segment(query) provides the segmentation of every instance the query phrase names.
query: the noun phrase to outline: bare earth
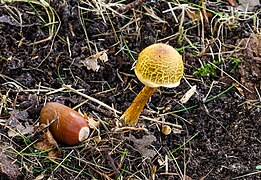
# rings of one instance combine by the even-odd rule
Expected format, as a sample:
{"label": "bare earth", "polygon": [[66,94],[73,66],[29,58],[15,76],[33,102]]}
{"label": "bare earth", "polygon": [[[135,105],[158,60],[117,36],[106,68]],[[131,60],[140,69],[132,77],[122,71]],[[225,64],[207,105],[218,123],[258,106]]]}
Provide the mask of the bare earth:
{"label": "bare earth", "polygon": [[[252,6],[248,13],[239,10],[239,6],[230,4],[226,1],[182,1],[178,4],[173,1],[121,1],[35,1],[29,2],[24,1],[0,2],[0,179],[74,179],[196,179],[261,179],[261,63],[260,6]],[[150,99],[142,113],[136,127],[122,127],[119,121],[122,112],[126,110],[143,86],[136,77],[133,68],[139,54],[145,47],[158,42],[169,44],[176,48],[183,57],[185,72],[180,85],[176,88],[160,88]],[[46,102],[59,102],[88,114],[89,117],[101,123],[96,130],[92,130],[90,138],[78,146],[71,147],[58,143],[59,148],[55,147],[55,142],[46,148],[47,142],[37,146],[37,142],[49,139],[38,127],[40,110]],[[181,103],[181,98],[195,84],[197,90],[187,102]],[[83,94],[90,96],[121,112],[118,113],[87,99]],[[165,135],[160,131],[164,123],[172,128],[170,135]]]}

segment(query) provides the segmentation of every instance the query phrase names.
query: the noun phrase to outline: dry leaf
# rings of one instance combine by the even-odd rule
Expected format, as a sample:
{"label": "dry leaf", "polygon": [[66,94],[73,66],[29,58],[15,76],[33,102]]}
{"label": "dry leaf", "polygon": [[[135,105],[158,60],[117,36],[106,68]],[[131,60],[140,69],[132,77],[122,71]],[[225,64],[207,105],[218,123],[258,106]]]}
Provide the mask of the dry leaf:
{"label": "dry leaf", "polygon": [[157,161],[160,166],[164,166],[165,165],[165,161],[163,159],[162,160],[160,156],[157,160]]}
{"label": "dry leaf", "polygon": [[78,113],[82,115],[88,122],[91,129],[97,129],[100,125],[100,121],[95,121],[92,115],[88,116],[84,111],[84,114],[82,113],[80,109],[78,109]]}
{"label": "dry leaf", "polygon": [[180,102],[184,104],[185,103],[195,94],[196,90],[196,85],[195,85],[191,87],[180,100]]}
{"label": "dry leaf", "polygon": [[108,57],[107,52],[109,50],[105,50],[105,51],[98,52],[98,53],[94,55],[95,58],[100,60],[104,62],[107,62],[108,61]]}
{"label": "dry leaf", "polygon": [[17,125],[16,126],[14,129],[9,129],[8,132],[8,136],[11,137],[18,136],[16,135],[22,134],[24,135],[33,133],[34,131],[34,126],[30,125],[27,121],[25,124],[25,126],[21,125],[20,123]]}
{"label": "dry leaf", "polygon": [[[91,129],[97,129],[99,127],[100,123],[100,121],[96,121],[94,120],[92,115],[89,116],[84,112],[83,116],[88,122]],[[81,111],[79,109],[78,112],[82,115]]]}
{"label": "dry leaf", "polygon": [[193,10],[189,10],[187,11],[186,11],[189,18],[195,21],[199,22],[201,18],[200,13],[201,12],[203,16],[207,23],[210,21],[208,19],[213,17],[213,14],[209,12],[204,10],[205,11],[201,10],[203,11]]}
{"label": "dry leaf", "polygon": [[200,11],[197,11],[190,10],[186,11],[190,19],[197,21],[201,20],[200,19]]}
{"label": "dry leaf", "polygon": [[260,4],[260,0],[240,0],[239,4],[240,3],[238,7],[237,5],[237,10],[240,10],[245,12],[246,11],[251,12],[255,11],[255,7],[257,9]]}
{"label": "dry leaf", "polygon": [[156,141],[156,137],[153,135],[146,135],[141,138],[143,139],[137,139],[132,135],[130,133],[129,138],[129,140],[133,142],[134,144],[134,148],[141,153],[142,156],[146,157],[150,157],[150,158],[154,157],[157,153],[155,150],[151,149],[150,149],[149,145],[150,146],[152,142]]}
{"label": "dry leaf", "polygon": [[209,15],[206,10],[206,2],[204,0],[200,1],[202,2],[202,7],[201,11],[204,18],[207,24],[209,24]]}
{"label": "dry leaf", "polygon": [[89,57],[82,61],[81,62],[88,70],[92,70],[97,72],[99,70],[100,66],[99,64],[98,66],[98,59],[104,62],[107,62],[108,60],[107,50],[103,51],[102,51],[95,54]]}
{"label": "dry leaf", "polygon": [[92,138],[96,143],[102,142],[101,141],[101,137],[100,136],[96,136]]}
{"label": "dry leaf", "polygon": [[100,121],[95,121],[93,118],[93,116],[88,116],[88,118],[86,113],[84,113],[84,118],[87,119],[87,120],[89,123],[90,128],[93,129],[97,129],[99,127],[100,123]]}
{"label": "dry leaf", "polygon": [[43,173],[39,175],[33,180],[41,180],[45,178],[45,174]]}
{"label": "dry leaf", "polygon": [[7,124],[13,127],[15,127],[20,124],[19,121],[20,120],[24,121],[28,119],[28,115],[29,116],[27,111],[25,110],[23,111],[18,112],[16,111],[12,111],[10,112],[10,116],[8,120],[7,119]]}
{"label": "dry leaf", "polygon": [[[44,133],[40,139],[41,140],[37,142],[34,146],[36,149],[43,150],[43,151],[52,149],[53,150],[49,151],[48,156],[53,159],[57,158],[61,153],[57,143],[54,139],[52,135],[48,129],[46,129]],[[38,127],[40,128],[44,127],[42,126],[42,125]]]}
{"label": "dry leaf", "polygon": [[83,64],[88,70],[92,70],[97,72],[99,70],[100,66],[98,64],[97,59],[91,59],[87,58],[86,60],[80,62],[82,63],[83,63]]}
{"label": "dry leaf", "polygon": [[238,5],[236,1],[237,0],[227,0],[230,5],[234,7],[236,7]]}

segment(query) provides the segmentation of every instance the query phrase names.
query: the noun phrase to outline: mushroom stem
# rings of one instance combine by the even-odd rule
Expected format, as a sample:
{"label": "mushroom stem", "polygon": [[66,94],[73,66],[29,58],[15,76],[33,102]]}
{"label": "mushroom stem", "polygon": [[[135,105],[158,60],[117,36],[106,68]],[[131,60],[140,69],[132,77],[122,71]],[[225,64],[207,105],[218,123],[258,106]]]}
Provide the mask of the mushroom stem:
{"label": "mushroom stem", "polygon": [[151,97],[158,88],[148,87],[150,86],[145,86],[139,93],[136,97],[132,103],[129,107],[120,118],[121,121],[126,125],[136,125],[138,119],[140,114],[149,98]]}

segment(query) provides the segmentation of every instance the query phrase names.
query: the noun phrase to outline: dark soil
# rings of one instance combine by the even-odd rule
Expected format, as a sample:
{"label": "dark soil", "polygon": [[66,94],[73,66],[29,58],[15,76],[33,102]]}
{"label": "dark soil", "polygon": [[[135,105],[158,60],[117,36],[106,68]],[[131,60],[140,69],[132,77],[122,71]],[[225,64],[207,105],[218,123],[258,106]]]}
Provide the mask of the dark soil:
{"label": "dark soil", "polygon": [[[175,20],[171,12],[162,13],[170,8],[166,1],[150,1],[133,4],[119,9],[112,5],[113,13],[108,7],[100,14],[95,4],[75,1],[54,1],[50,4],[52,9],[32,3],[0,3],[0,121],[0,160],[0,178],[32,179],[38,177],[64,179],[77,178],[116,179],[119,175],[126,179],[230,179],[246,175],[245,179],[261,179],[261,172],[256,170],[256,166],[261,165],[261,112],[260,108],[261,78],[261,38],[257,34],[253,18],[236,22],[236,26],[223,25],[222,34],[218,34],[217,30],[211,34],[212,24],[204,19],[204,24],[193,22],[185,12],[183,27],[185,31],[180,41],[179,24]],[[115,131],[120,115],[113,112],[91,101],[86,102],[84,97],[65,90],[50,94],[46,94],[66,84],[113,107],[119,111],[124,112],[143,86],[136,77],[132,68],[134,63],[142,49],[156,42],[167,43],[178,49],[183,58],[185,66],[185,77],[177,88],[161,88],[154,94],[142,113],[137,126],[148,130],[123,130]],[[105,122],[99,128],[101,135],[101,142],[89,141],[81,146],[69,147],[61,145],[62,154],[54,160],[47,159],[47,153],[41,153],[30,144],[39,138],[32,132],[23,136],[8,137],[9,128],[16,129],[17,124],[38,125],[41,107],[47,102],[60,102],[70,107],[74,107],[85,101],[79,109],[95,119]],[[80,62],[103,50],[107,51],[108,61],[97,60],[100,67],[98,71],[89,70]],[[161,124],[148,120],[148,118],[180,125],[182,129],[172,128],[172,133],[166,136],[161,133]],[[192,85],[197,85],[197,91],[186,104],[181,104],[179,101]],[[229,10],[229,6],[226,2],[219,4],[209,3],[206,7],[221,14],[223,9]],[[210,64],[210,72],[205,76],[198,72],[203,63]],[[11,168],[20,168],[16,175],[5,170],[8,163]],[[138,138],[145,144],[143,149],[137,148]],[[144,136],[156,137],[155,141],[147,142]],[[237,58],[241,61],[237,67],[230,57]],[[180,21],[182,11],[174,10]],[[50,18],[55,17],[54,24],[48,19],[47,12],[49,12]],[[143,156],[147,152],[153,152],[153,157]],[[155,14],[154,18],[149,14],[149,10],[153,10]],[[93,131],[92,137],[97,136],[97,132]],[[204,26],[204,38],[201,34]],[[214,23],[219,18],[213,18]],[[203,37],[205,44],[201,45]],[[242,42],[247,40],[251,44]]]}

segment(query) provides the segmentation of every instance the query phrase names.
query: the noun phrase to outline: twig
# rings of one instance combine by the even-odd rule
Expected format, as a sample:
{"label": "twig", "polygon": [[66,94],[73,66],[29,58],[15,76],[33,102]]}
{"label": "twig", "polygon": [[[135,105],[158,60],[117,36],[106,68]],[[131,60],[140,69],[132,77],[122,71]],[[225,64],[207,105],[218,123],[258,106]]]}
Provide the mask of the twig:
{"label": "twig", "polygon": [[98,112],[99,112],[110,118],[114,118],[115,116],[116,115],[112,112],[111,111],[107,111],[96,106],[90,103],[86,102],[85,104],[90,108],[95,111]]}
{"label": "twig", "polygon": [[182,129],[182,126],[180,125],[175,124],[167,122],[165,122],[153,119],[145,116],[141,116],[142,118],[153,122],[164,124],[172,126],[178,128]]}
{"label": "twig", "polygon": [[119,177],[120,173],[121,172],[117,169],[116,165],[119,166],[117,164],[112,158],[109,154],[107,150],[106,151],[105,149],[104,154],[108,162],[109,165],[110,163],[110,165],[113,169],[114,173],[111,174],[112,176],[114,174],[116,176],[114,177]]}
{"label": "twig", "polygon": [[218,69],[229,77],[238,84],[246,90],[251,93],[254,93],[245,86],[238,81],[230,75],[220,68],[211,62],[209,62],[210,64],[214,66],[214,67]]}
{"label": "twig", "polygon": [[90,100],[91,101],[92,101],[102,106],[115,112],[116,113],[120,114],[123,112],[118,111],[104,103],[92,97],[80,92],[73,88],[67,85],[63,84],[62,87],[71,91]]}

